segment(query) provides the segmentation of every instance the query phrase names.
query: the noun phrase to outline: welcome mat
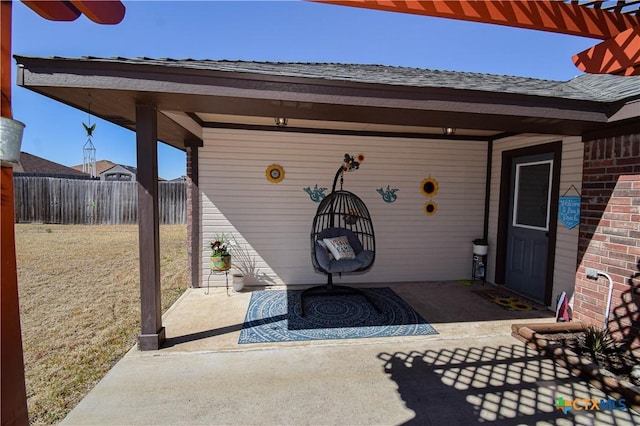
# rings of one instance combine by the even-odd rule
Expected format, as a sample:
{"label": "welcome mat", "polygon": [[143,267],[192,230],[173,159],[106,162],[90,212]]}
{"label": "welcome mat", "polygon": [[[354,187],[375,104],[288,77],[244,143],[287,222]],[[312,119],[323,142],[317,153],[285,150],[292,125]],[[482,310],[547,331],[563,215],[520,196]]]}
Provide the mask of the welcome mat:
{"label": "welcome mat", "polygon": [[305,317],[300,314],[300,295],[303,290],[261,290],[252,293],[244,323],[240,333],[238,344],[316,340],[365,338],[438,334],[436,330],[426,321],[407,303],[392,290],[386,288],[366,288],[361,290],[370,296],[383,311],[379,313],[366,298],[360,295],[312,296],[305,298]]}
{"label": "welcome mat", "polygon": [[546,308],[534,302],[526,300],[525,298],[520,297],[502,289],[483,289],[481,290],[472,290],[472,292],[481,296],[491,301],[501,307],[507,310],[516,311],[541,310]]}

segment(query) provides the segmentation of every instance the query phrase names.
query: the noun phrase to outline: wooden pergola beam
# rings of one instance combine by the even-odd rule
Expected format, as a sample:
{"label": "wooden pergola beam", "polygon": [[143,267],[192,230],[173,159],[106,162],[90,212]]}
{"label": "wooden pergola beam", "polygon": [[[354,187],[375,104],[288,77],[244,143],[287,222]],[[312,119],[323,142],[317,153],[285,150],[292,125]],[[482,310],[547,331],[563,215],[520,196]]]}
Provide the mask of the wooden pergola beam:
{"label": "wooden pergola beam", "polygon": [[120,23],[123,19],[125,15],[125,6],[120,1],[88,0],[70,0],[71,4],[91,20],[96,23],[105,25],[114,25]]}
{"label": "wooden pergola beam", "polygon": [[582,6],[577,4],[551,0],[504,1],[498,0],[477,1],[471,0],[422,1],[354,0],[309,0],[315,2],[379,10],[485,23],[566,34],[601,39],[608,39],[629,28],[640,24],[640,17],[632,15],[601,10],[597,8]]}
{"label": "wooden pergola beam", "polygon": [[614,7],[602,7],[603,1],[584,2],[580,3],[576,0],[569,2],[554,0],[516,0],[512,1],[490,0],[483,1],[467,0],[392,1],[388,0],[308,0],[314,2],[436,17],[499,25],[601,39],[606,41],[572,57],[574,62],[579,69],[588,73],[601,73],[625,75],[640,75],[640,15],[636,14],[622,13],[622,9],[639,1],[618,2]]}
{"label": "wooden pergola beam", "polygon": [[32,10],[43,18],[55,21],[67,21],[67,22],[76,20],[80,15],[80,11],[79,11],[69,3],[60,1],[49,1],[27,0],[22,0],[23,3]]}
{"label": "wooden pergola beam", "polygon": [[[3,162],[0,165],[0,349],[0,361],[0,425],[29,425],[27,404],[22,339],[19,308],[17,268],[15,244],[13,167]],[[12,118],[11,97],[11,57],[12,1],[0,1],[0,74],[1,117]]]}
{"label": "wooden pergola beam", "polygon": [[55,21],[73,21],[83,14],[93,21],[100,24],[116,24],[122,21],[125,15],[125,6],[118,0],[72,0],[68,1],[58,0],[22,0],[23,3],[43,18]]}
{"label": "wooden pergola beam", "polygon": [[573,61],[577,68],[587,73],[600,74],[640,75],[640,25],[625,31],[590,48],[573,56]]}

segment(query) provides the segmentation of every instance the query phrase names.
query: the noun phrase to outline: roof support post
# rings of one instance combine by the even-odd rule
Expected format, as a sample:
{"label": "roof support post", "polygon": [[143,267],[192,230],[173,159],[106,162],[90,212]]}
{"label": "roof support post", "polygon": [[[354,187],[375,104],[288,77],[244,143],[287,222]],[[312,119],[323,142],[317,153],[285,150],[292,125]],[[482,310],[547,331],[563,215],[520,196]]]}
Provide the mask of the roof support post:
{"label": "roof support post", "polygon": [[[15,247],[13,170],[11,164],[3,162],[0,166],[0,315],[0,353],[2,354],[0,364],[0,400],[1,412],[0,425],[29,425],[27,405],[23,352],[19,305],[16,254]],[[12,118],[11,97],[11,53],[12,1],[0,1],[0,85],[1,105],[0,112],[2,117]]]}
{"label": "roof support post", "polygon": [[141,302],[141,332],[138,346],[140,350],[158,350],[165,339],[165,330],[162,325],[160,271],[158,188],[157,135],[157,112],[155,106],[147,105],[136,105],[137,178],[138,192],[138,210]]}
{"label": "roof support post", "polygon": [[186,143],[186,171],[187,175],[186,179],[187,185],[187,232],[189,268],[189,280],[188,284],[190,288],[200,287],[200,268],[201,262],[200,249],[201,245],[200,224],[200,202],[199,179],[198,154],[198,144],[194,143]]}
{"label": "roof support post", "polygon": [[1,168],[0,184],[1,202],[1,239],[0,256],[1,286],[0,329],[1,347],[1,402],[2,406],[1,425],[29,425],[28,418],[22,341],[19,308],[16,255],[15,250],[13,181],[13,168],[3,164]]}

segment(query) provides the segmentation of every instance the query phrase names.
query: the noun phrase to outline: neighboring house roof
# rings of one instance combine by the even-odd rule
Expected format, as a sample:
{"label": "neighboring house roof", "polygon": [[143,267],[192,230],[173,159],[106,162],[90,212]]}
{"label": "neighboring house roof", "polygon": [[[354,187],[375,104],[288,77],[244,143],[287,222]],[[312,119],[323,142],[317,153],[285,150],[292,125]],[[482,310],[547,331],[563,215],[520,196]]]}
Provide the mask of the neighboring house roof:
{"label": "neighboring house roof", "polygon": [[[99,172],[99,176],[112,170],[118,168],[123,169],[131,173],[136,176],[137,176],[137,169],[136,167],[120,164],[114,164],[113,166],[107,169],[100,173]],[[165,179],[158,177],[159,182],[160,181],[165,181]]]}
{"label": "neighboring house roof", "polygon": [[214,71],[225,71],[291,77],[349,81],[354,82],[397,85],[415,87],[431,87],[521,94],[601,102],[617,101],[632,97],[640,96],[640,76],[631,77],[585,74],[568,81],[559,81],[502,75],[424,69],[408,67],[368,64],[280,62],[178,59],[129,58],[121,57],[102,58],[94,57],[70,58],[53,57],[58,60],[80,60],[91,62],[133,64]]}
{"label": "neighboring house roof", "polygon": [[15,175],[48,176],[65,177],[89,179],[90,175],[69,167],[63,165],[37,156],[26,152],[21,152],[19,162],[14,168]]}
{"label": "neighboring house roof", "polygon": [[137,169],[136,167],[119,164],[114,164],[113,166],[99,173],[101,175],[104,173],[109,171],[114,168],[119,167],[124,169],[130,172],[135,175],[137,175]]}
{"label": "neighboring house roof", "polygon": [[[96,162],[96,175],[99,175],[110,168],[111,168],[117,164],[108,160],[99,160],[97,161]],[[73,166],[71,167],[75,169],[82,171],[83,167],[83,165],[82,164]]]}

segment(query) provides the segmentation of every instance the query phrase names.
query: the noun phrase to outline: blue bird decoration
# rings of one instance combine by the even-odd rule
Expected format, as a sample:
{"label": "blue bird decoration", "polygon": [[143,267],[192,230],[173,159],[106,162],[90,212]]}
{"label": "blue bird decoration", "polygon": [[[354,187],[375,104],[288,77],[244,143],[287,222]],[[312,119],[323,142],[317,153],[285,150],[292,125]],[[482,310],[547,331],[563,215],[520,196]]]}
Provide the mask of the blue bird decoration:
{"label": "blue bird decoration", "polygon": [[390,189],[390,188],[389,184],[386,189],[385,191],[382,187],[376,190],[381,195],[383,200],[387,203],[392,203],[396,201],[398,196],[394,193],[400,190],[398,189]]}
{"label": "blue bird decoration", "polygon": [[315,202],[320,202],[327,195],[323,192],[328,189],[326,187],[318,188],[318,185],[316,184],[313,190],[309,187],[303,188],[303,190],[309,194],[311,200]]}

